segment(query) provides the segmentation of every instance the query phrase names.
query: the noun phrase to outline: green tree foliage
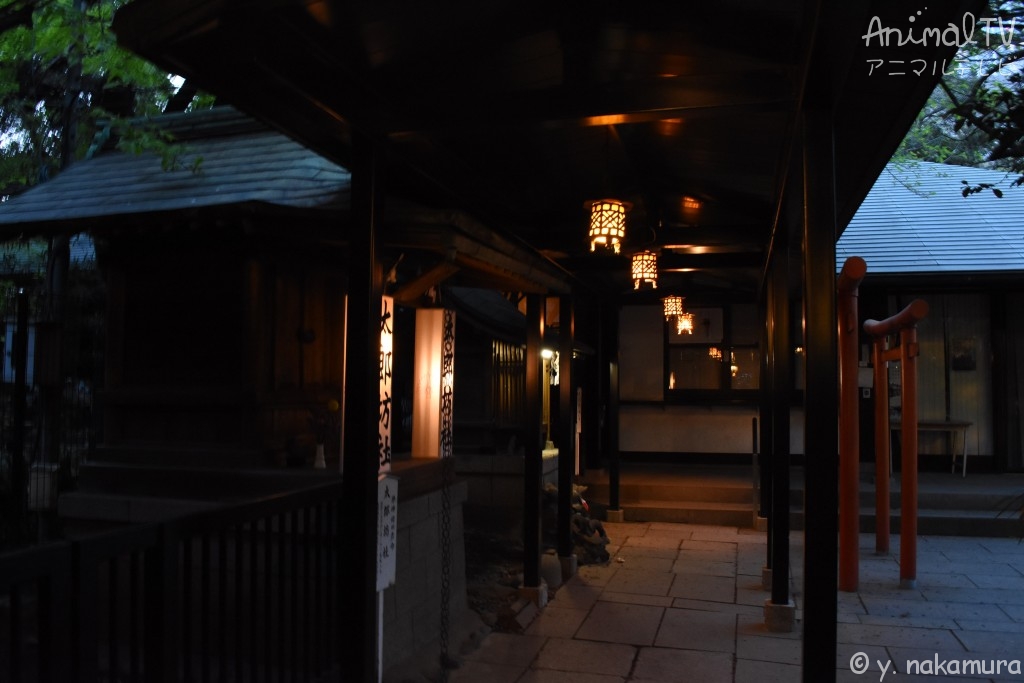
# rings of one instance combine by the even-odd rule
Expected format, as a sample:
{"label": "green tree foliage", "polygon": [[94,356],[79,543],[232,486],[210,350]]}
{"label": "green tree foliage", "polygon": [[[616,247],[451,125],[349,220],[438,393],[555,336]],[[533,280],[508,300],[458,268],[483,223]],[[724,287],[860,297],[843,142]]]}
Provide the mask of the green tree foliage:
{"label": "green tree foliage", "polygon": [[946,77],[944,84],[937,86],[898,149],[894,157],[896,161],[929,161],[953,165],[976,166],[986,165],[991,149],[989,138],[979,129],[972,127],[957,126],[952,114],[953,103],[943,86],[950,87],[956,92],[965,94],[973,84],[971,80],[953,74]]}
{"label": "green tree foliage", "polygon": [[127,150],[152,149],[173,157],[173,145],[150,128],[129,124],[132,120],[162,112],[177,90],[167,74],[119,46],[109,25],[122,0],[0,0],[0,197],[12,195],[43,180],[105,144],[116,144]]}
{"label": "green tree foliage", "polygon": [[[972,43],[963,45],[897,152],[896,161],[920,160],[1007,170],[1007,186],[1024,185],[1024,0],[996,2],[984,16],[978,18]],[[1002,190],[992,185],[972,186],[964,182],[963,196],[985,191],[1001,196]]]}

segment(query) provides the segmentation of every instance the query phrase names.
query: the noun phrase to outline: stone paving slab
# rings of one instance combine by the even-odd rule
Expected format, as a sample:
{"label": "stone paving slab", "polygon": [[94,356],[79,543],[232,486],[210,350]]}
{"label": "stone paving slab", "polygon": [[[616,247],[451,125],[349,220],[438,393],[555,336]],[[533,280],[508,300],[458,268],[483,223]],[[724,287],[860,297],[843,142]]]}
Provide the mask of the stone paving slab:
{"label": "stone paving slab", "polygon": [[534,661],[533,669],[547,669],[563,672],[571,672],[612,675],[625,678],[631,670],[636,653],[636,648],[630,646],[560,638],[550,638]]}
{"label": "stone paving slab", "polygon": [[543,609],[527,628],[525,633],[535,636],[572,638],[589,614],[589,609],[583,609],[561,608],[550,604]]}
{"label": "stone paving slab", "polygon": [[690,683],[694,681],[708,682],[721,681],[731,681],[733,674],[733,658],[730,654],[656,647],[647,647],[640,650],[630,681],[658,683]]}
{"label": "stone paving slab", "polygon": [[[797,605],[794,633],[769,633],[763,622],[763,605],[770,595],[759,583],[765,555],[765,533],[728,527],[628,522],[604,525],[617,552],[606,566],[586,566],[553,593],[550,603],[522,634],[491,633],[449,678],[452,683],[677,683],[687,681],[734,683],[801,683],[803,536],[791,535],[791,598]],[[942,673],[907,673],[907,661],[1024,659],[1024,545],[1013,539],[918,538],[917,587],[900,589],[899,536],[891,537],[891,554],[875,554],[873,534],[861,534],[858,591],[837,593],[837,628],[836,681],[864,683],[880,680],[879,662],[891,663],[885,682],[935,682]],[[1024,676],[1004,674],[948,676],[955,681],[1024,682]],[[852,672],[850,659],[863,653],[871,663],[866,673]]]}
{"label": "stone paving slab", "polygon": [[616,643],[624,643],[632,645],[650,645],[654,643],[666,609],[662,607],[625,603],[600,601],[591,610],[589,615],[576,633],[576,638]]}

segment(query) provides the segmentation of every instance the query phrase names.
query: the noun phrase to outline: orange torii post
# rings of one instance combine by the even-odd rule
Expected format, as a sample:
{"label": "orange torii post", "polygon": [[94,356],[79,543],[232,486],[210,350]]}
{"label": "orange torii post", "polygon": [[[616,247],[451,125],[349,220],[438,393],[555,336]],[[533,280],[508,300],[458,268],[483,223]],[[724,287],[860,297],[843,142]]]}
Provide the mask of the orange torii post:
{"label": "orange torii post", "polygon": [[[917,470],[918,450],[917,427],[917,357],[919,353],[916,324],[928,314],[928,303],[920,299],[916,299],[899,313],[882,321],[866,320],[863,328],[874,340],[875,413],[876,445],[876,548],[881,552],[888,551],[889,517],[888,484],[890,451],[888,382],[885,370],[888,361],[898,361],[901,365],[901,528],[900,551],[900,585],[904,588],[916,587],[916,554],[918,481]],[[894,349],[885,348],[886,336],[897,332],[900,336],[900,345]]]}
{"label": "orange torii post", "polygon": [[855,256],[845,260],[837,282],[838,336],[839,345],[840,385],[839,459],[840,473],[839,508],[839,571],[838,588],[843,591],[856,591],[858,587],[859,539],[859,451],[858,370],[858,288],[868,269],[863,258]]}

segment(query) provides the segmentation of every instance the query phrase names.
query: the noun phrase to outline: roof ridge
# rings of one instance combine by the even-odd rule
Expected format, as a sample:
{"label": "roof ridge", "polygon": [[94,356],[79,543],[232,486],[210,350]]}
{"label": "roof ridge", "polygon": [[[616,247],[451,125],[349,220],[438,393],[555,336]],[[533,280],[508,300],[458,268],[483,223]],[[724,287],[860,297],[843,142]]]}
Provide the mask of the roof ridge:
{"label": "roof ridge", "polygon": [[176,141],[234,135],[258,131],[271,131],[269,126],[228,105],[219,105],[208,109],[187,111],[141,117],[132,120],[133,125],[154,124],[173,136]]}

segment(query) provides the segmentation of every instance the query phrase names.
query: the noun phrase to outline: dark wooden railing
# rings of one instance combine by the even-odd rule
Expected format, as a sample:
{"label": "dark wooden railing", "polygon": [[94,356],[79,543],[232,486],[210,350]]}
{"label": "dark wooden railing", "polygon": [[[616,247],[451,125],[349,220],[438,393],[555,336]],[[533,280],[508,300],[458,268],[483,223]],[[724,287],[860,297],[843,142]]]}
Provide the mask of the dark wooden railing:
{"label": "dark wooden railing", "polygon": [[339,668],[334,655],[341,628],[342,605],[338,578],[343,549],[340,534],[340,481],[159,523],[134,526],[70,542],[62,542],[0,556],[0,680],[12,682],[135,682],[292,682],[337,679]]}

